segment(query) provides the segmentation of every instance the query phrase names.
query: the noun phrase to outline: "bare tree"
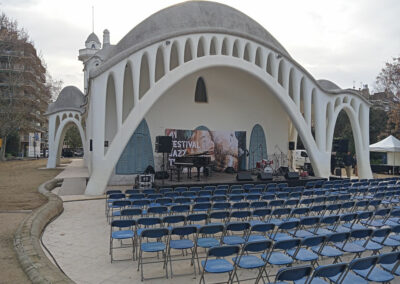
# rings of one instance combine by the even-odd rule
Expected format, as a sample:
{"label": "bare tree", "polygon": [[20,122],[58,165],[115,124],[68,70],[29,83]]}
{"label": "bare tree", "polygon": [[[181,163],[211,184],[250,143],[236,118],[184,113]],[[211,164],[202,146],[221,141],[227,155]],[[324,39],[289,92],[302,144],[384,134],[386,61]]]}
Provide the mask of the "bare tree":
{"label": "bare tree", "polygon": [[385,93],[386,98],[388,98],[390,102],[390,108],[388,112],[388,117],[385,128],[379,136],[381,139],[389,135],[393,135],[400,139],[400,57],[394,57],[391,62],[387,62],[377,77],[376,84],[377,90]]}
{"label": "bare tree", "polygon": [[9,19],[5,14],[1,14],[0,17],[0,137],[3,141],[0,154],[0,160],[4,160],[7,141],[7,136],[16,132],[22,133],[33,132],[44,132],[44,127],[46,123],[46,119],[43,115],[46,110],[51,97],[51,89],[46,83],[46,70],[37,54],[35,49],[24,30],[18,28],[17,22]]}

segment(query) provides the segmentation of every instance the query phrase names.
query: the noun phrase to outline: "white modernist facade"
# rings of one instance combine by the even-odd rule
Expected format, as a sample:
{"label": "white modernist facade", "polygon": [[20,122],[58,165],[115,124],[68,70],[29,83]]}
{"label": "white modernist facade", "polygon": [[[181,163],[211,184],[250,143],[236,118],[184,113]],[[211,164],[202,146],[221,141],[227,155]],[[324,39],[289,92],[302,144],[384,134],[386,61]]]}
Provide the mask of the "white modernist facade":
{"label": "white modernist facade", "polygon": [[[84,142],[85,158],[90,174],[86,194],[102,194],[109,182],[118,183],[129,182],[137,170],[151,164],[158,170],[162,157],[153,153],[155,137],[164,134],[166,129],[194,129],[198,127],[205,127],[211,130],[237,130],[246,132],[246,145],[256,145],[255,137],[263,136],[261,140],[265,145],[262,150],[271,154],[279,150],[288,153],[288,141],[297,141],[298,134],[308,152],[316,175],[322,177],[329,177],[333,135],[338,114],[343,110],[349,117],[354,135],[360,178],[372,178],[369,160],[369,103],[358,92],[349,89],[343,90],[328,80],[317,81],[287,53],[285,49],[261,26],[241,12],[221,4],[202,1],[191,1],[170,7],[151,16],[129,32],[116,46],[109,43],[109,31],[105,31],[102,50],[98,38],[91,34],[86,43],[86,49],[80,50],[80,59],[84,62],[85,90],[79,110],[68,110],[68,105],[52,106],[54,111],[49,111],[49,167],[56,166],[65,126],[71,123],[78,124]],[[207,92],[206,100],[201,102],[195,100],[196,85],[200,77],[203,81]]]}

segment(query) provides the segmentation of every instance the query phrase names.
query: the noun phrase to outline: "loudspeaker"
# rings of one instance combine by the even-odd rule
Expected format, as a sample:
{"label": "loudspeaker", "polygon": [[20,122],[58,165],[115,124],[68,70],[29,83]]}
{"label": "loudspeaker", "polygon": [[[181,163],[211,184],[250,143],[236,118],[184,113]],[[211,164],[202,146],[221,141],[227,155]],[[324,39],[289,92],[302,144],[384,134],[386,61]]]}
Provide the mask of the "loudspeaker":
{"label": "loudspeaker", "polygon": [[258,179],[261,180],[265,181],[266,180],[273,180],[273,177],[271,173],[265,173],[263,172],[258,174]]}
{"label": "loudspeaker", "polygon": [[299,179],[299,173],[297,172],[287,172],[287,174],[285,176],[286,179],[291,180],[295,179]]}
{"label": "loudspeaker", "polygon": [[248,172],[239,172],[236,177],[236,180],[239,181],[253,181],[253,178],[252,178],[250,173]]}
{"label": "loudspeaker", "polygon": [[169,177],[169,175],[167,171],[157,171],[155,174],[155,179],[168,179]]}
{"label": "loudspeaker", "polygon": [[295,142],[293,141],[289,141],[289,146],[288,144],[289,150],[295,150]]}
{"label": "loudspeaker", "polygon": [[156,136],[155,151],[157,153],[170,153],[172,150],[172,137],[170,136]]}

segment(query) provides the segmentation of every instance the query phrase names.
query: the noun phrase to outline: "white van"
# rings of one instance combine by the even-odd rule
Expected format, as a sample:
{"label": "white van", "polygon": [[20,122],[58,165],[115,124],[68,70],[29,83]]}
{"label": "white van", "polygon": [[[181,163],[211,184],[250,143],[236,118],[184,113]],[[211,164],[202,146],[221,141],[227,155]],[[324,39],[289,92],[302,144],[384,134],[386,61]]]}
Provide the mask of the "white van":
{"label": "white van", "polygon": [[309,158],[306,150],[295,150],[294,152],[295,166],[296,168],[300,168],[304,166],[305,163],[310,163],[310,159]]}

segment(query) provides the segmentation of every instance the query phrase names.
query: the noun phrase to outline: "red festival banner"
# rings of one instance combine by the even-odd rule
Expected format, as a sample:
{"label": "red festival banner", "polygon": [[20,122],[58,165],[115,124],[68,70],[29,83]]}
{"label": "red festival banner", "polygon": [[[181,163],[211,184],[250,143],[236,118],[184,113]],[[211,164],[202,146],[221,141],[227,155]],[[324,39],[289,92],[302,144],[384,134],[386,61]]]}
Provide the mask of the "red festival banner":
{"label": "red festival banner", "polygon": [[237,171],[243,168],[242,164],[242,159],[246,159],[244,154],[246,147],[246,131],[220,131],[198,130],[188,130],[166,129],[165,134],[172,137],[173,147],[169,157],[170,165],[174,162],[176,157],[181,157],[189,155],[204,154],[210,156],[213,167],[215,171],[224,171],[228,168],[232,168]]}

